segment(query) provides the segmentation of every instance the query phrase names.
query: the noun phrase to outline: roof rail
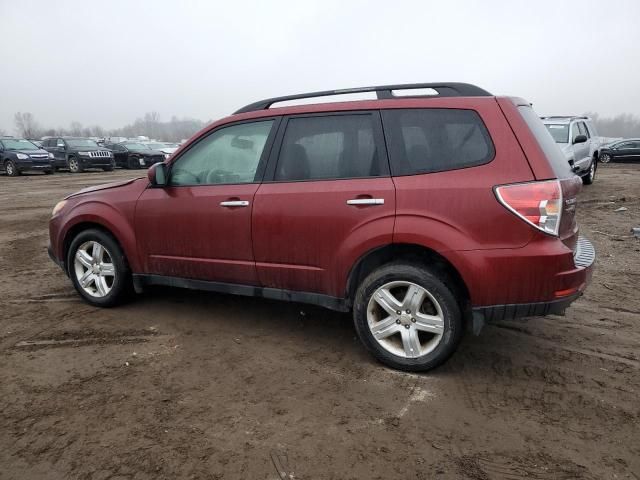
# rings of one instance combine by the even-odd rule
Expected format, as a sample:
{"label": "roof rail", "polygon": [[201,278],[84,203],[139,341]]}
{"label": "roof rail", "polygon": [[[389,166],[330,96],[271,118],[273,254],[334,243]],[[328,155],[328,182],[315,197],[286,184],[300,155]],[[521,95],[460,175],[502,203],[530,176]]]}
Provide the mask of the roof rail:
{"label": "roof rail", "polygon": [[542,119],[590,119],[590,117],[583,115],[555,115],[553,116],[545,116],[539,117]]}
{"label": "roof rail", "polygon": [[[418,89],[432,89],[436,91],[440,97],[479,96],[493,96],[489,92],[477,86],[465,83],[418,83],[414,84],[405,84],[363,87],[335,90],[331,90],[314,92],[270,98],[249,104],[233,113],[237,114],[260,110],[268,109],[272,104],[287,101],[310,98],[347,94],[375,92],[378,99],[387,99],[400,98],[393,94],[393,90]],[[430,96],[428,95],[411,95],[399,97],[402,98]]]}

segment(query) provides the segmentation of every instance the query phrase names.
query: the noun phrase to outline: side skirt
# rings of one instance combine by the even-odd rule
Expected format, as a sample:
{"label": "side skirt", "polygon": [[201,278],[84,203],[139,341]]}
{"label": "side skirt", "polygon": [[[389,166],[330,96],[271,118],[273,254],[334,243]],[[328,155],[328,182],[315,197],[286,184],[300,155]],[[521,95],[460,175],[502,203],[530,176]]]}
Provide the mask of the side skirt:
{"label": "side skirt", "polygon": [[350,306],[346,299],[310,292],[303,292],[272,288],[192,279],[149,274],[133,274],[133,281],[136,292],[141,292],[145,286],[157,285],[215,292],[246,296],[258,297],[278,300],[311,304],[337,311],[346,312],[350,311]]}

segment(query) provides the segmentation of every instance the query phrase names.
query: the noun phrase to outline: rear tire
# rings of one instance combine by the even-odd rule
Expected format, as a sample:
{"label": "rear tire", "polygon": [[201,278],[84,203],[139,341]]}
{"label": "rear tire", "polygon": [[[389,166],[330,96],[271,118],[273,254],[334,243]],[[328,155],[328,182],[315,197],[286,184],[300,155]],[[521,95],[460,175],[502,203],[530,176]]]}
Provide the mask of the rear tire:
{"label": "rear tire", "polygon": [[76,290],[85,302],[98,307],[111,307],[120,304],[127,299],[132,291],[132,280],[130,270],[123,252],[117,242],[110,234],[98,229],[88,229],[79,233],[72,241],[67,256],[67,267],[68,273]]}
{"label": "rear tire", "polygon": [[15,164],[12,160],[7,160],[4,166],[6,175],[9,176],[16,177],[14,176],[19,176],[21,173],[17,168]]}
{"label": "rear tire", "polygon": [[54,173],[54,169],[52,168],[53,169],[45,170],[43,171],[45,175],[50,175]]}
{"label": "rear tire", "polygon": [[463,321],[461,310],[452,290],[437,271],[426,266],[417,266],[399,262],[395,262],[381,267],[370,274],[359,286],[355,297],[353,313],[356,331],[364,346],[381,362],[393,368],[406,371],[424,371],[432,369],[444,363],[456,349],[462,337]]}
{"label": "rear tire", "polygon": [[138,160],[137,158],[128,157],[127,159],[126,168],[129,169],[137,169],[139,165]]}

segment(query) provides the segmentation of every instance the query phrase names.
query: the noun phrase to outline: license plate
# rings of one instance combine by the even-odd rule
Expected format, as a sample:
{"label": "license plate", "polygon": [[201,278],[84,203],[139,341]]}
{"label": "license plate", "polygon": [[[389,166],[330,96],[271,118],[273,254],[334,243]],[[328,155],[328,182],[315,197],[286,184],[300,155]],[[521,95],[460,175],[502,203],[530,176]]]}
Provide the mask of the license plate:
{"label": "license plate", "polygon": [[140,157],[139,162],[141,166],[145,166],[145,162],[143,158],[141,158]]}

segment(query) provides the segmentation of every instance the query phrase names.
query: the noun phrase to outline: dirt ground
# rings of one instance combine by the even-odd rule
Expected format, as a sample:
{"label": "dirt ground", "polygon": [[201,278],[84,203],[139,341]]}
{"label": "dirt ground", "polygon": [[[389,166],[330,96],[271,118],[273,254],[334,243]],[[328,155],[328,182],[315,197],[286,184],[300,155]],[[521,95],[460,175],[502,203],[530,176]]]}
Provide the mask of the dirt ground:
{"label": "dirt ground", "polygon": [[602,165],[595,184],[583,190],[578,207],[582,233],[594,241],[598,256],[592,285],[565,315],[486,326],[480,337],[466,336],[458,352],[446,365],[427,375],[395,372],[375,363],[356,339],[350,316],[312,307],[263,300],[168,289],[150,291],[124,307],[102,311],[80,302],[66,276],[47,258],[47,222],[53,205],[63,196],[82,187],[131,176],[130,172],[40,175],[0,179],[0,479],[295,479],[640,479],[640,240],[630,237],[630,227],[640,225],[640,165]]}

